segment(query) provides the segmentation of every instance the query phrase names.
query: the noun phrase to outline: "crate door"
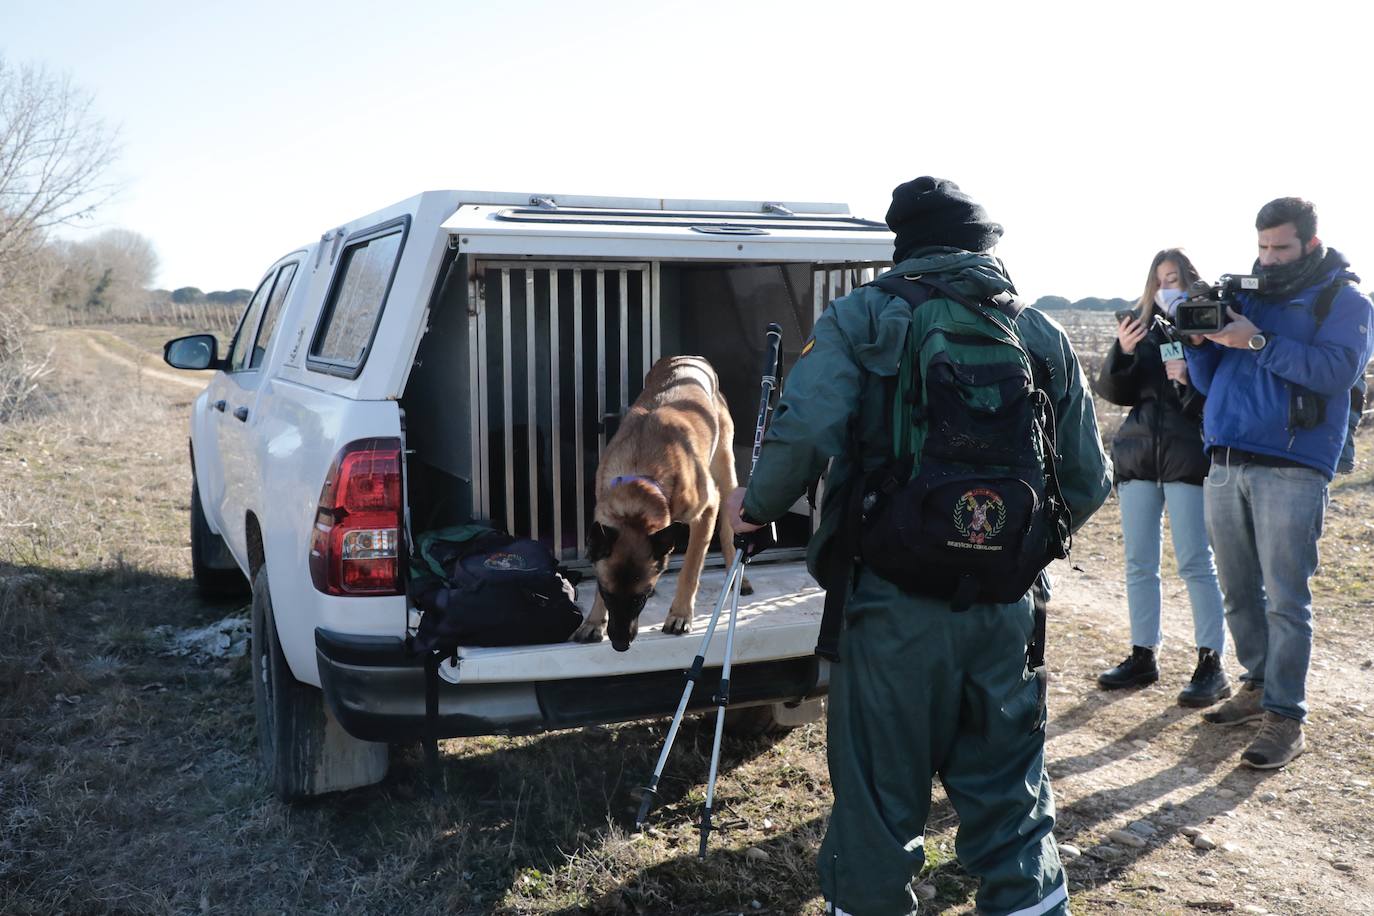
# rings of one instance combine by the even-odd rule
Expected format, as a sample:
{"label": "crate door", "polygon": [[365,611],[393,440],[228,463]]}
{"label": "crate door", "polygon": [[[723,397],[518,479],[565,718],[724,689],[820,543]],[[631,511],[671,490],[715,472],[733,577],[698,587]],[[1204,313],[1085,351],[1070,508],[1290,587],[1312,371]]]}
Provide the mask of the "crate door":
{"label": "crate door", "polygon": [[593,509],[595,469],[618,420],[641,391],[643,379],[659,352],[659,321],[655,271],[650,263],[556,263],[485,261],[476,263],[470,281],[472,366],[473,466],[476,470],[474,515],[516,534],[545,542],[561,561],[579,557]]}

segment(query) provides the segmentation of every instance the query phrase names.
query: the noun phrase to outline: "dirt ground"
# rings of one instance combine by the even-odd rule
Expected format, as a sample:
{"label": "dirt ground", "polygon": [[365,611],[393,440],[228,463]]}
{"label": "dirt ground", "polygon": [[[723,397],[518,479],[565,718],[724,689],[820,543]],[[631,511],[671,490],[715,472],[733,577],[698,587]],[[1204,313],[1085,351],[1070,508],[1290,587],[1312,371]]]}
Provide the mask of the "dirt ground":
{"label": "dirt ground", "polygon": [[[650,722],[529,737],[444,742],[445,798],[427,800],[415,749],[399,749],[384,783],[289,810],[274,800],[258,776],[247,665],[215,647],[180,654],[171,636],[228,620],[219,646],[240,644],[245,603],[204,604],[189,581],[186,416],[199,381],[159,364],[160,346],[176,329],[115,327],[51,332],[56,372],[31,415],[0,426],[0,913],[528,913],[821,914],[812,861],[829,810],[823,722],[774,738],[728,742],[717,792],[722,827],[704,864],[697,861],[694,822],[704,798],[711,723],[686,722],[650,830],[632,835],[633,790],[653,767],[665,723]],[[1308,752],[1285,770],[1264,775],[1238,766],[1254,727],[1214,728],[1174,701],[1195,663],[1186,593],[1166,552],[1163,677],[1149,689],[1103,693],[1093,678],[1129,652],[1118,516],[1114,500],[1079,534],[1071,563],[1058,564],[1049,638],[1051,720],[1048,755],[1059,807],[1058,839],[1082,853],[1068,864],[1074,913],[1374,914],[1374,575],[1374,472],[1366,433],[1358,469],[1333,485],[1316,591],[1316,644],[1309,686]],[[971,913],[976,883],[953,860],[956,817],[938,789],[926,845],[922,912]],[[1063,317],[1084,358],[1105,351],[1110,315]],[[1114,427],[1120,413],[1099,405],[1104,428]],[[1188,836],[1199,829],[1215,847],[1204,851]]]}

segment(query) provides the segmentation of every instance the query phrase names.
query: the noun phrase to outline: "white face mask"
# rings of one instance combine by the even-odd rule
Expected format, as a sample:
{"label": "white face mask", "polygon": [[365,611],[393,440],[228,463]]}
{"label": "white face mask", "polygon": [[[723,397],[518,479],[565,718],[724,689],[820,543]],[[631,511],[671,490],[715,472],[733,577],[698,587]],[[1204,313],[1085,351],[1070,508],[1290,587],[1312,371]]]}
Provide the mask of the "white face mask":
{"label": "white face mask", "polygon": [[1160,288],[1155,295],[1155,304],[1168,315],[1172,317],[1177,304],[1186,298],[1187,294],[1185,290],[1179,289],[1168,289]]}

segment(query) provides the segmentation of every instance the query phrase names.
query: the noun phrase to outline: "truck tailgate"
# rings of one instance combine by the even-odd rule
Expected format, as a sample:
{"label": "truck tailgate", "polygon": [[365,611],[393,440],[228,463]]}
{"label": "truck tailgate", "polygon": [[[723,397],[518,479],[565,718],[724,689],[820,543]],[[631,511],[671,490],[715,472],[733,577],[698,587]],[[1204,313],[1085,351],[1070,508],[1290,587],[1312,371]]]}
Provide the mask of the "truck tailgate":
{"label": "truck tailgate", "polygon": [[[725,569],[704,570],[697,597],[692,631],[680,637],[660,632],[676,586],[676,576],[664,575],[641,616],[638,634],[627,652],[617,653],[607,641],[591,644],[569,643],[491,648],[460,648],[455,663],[446,663],[439,668],[442,678],[454,684],[529,682],[570,679],[687,669],[697,653],[725,579]],[[824,596],[801,562],[750,565],[746,575],[755,593],[740,598],[739,617],[734,642],[734,664],[811,656],[817,640]],[[706,666],[722,665],[730,611],[728,599],[706,655]],[[591,608],[596,582],[589,577],[578,588],[578,603],[585,611]]]}

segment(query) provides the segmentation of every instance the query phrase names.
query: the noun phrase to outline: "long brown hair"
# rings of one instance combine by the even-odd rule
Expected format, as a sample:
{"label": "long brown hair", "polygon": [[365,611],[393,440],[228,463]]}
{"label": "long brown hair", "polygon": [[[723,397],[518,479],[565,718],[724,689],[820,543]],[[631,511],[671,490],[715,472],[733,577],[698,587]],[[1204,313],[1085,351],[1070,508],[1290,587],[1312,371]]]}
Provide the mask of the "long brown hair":
{"label": "long brown hair", "polygon": [[1155,307],[1154,302],[1155,296],[1160,287],[1157,270],[1162,263],[1173,262],[1179,270],[1182,289],[1187,290],[1200,276],[1187,254],[1180,247],[1160,250],[1152,259],[1143,293],[1136,306],[1137,317],[1143,321],[1149,317]]}

